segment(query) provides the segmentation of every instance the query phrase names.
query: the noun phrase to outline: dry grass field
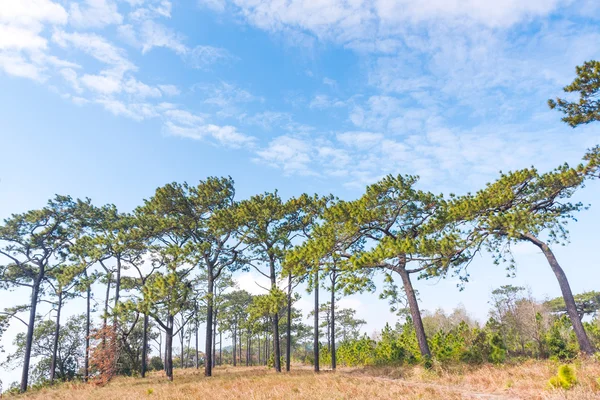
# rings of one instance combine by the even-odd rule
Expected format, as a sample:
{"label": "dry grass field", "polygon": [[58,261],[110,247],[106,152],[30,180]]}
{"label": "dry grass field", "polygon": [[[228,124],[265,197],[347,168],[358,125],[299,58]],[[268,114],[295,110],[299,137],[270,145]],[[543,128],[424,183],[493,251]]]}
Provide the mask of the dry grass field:
{"label": "dry grass field", "polygon": [[169,382],[159,373],[151,374],[147,379],[133,378],[116,378],[104,387],[81,384],[66,384],[53,388],[48,388],[13,397],[17,399],[53,399],[60,400],[109,399],[264,399],[574,399],[582,400],[600,399],[600,364],[590,361],[574,364],[579,383],[570,390],[550,390],[547,385],[548,380],[556,373],[558,364],[550,362],[526,362],[520,365],[444,368],[423,369],[419,367],[393,368],[343,368],[335,372],[326,371],[316,374],[306,367],[296,367],[293,372],[277,374],[263,367],[218,367],[213,378],[204,378],[201,370],[175,370],[175,382]]}

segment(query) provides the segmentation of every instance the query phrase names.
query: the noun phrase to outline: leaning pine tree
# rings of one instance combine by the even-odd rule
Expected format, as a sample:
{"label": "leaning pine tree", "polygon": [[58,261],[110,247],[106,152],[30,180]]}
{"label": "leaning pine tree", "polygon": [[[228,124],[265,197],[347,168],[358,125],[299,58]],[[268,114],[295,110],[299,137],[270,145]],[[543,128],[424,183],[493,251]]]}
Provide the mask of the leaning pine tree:
{"label": "leaning pine tree", "polygon": [[504,174],[496,181],[474,195],[468,195],[455,199],[449,208],[449,212],[454,218],[465,221],[465,230],[476,247],[486,246],[495,256],[496,262],[511,260],[510,268],[515,264],[510,252],[510,245],[520,242],[532,243],[542,251],[558,281],[570,320],[573,326],[581,351],[588,354],[594,354],[593,347],[585,331],[566,275],[551,248],[551,244],[564,244],[568,238],[567,224],[569,220],[575,220],[575,213],[586,207],[581,203],[574,203],[569,200],[577,190],[583,187],[585,181],[596,174],[598,170],[598,157],[590,157],[586,163],[573,168],[565,164],[548,173],[541,174],[534,167]]}

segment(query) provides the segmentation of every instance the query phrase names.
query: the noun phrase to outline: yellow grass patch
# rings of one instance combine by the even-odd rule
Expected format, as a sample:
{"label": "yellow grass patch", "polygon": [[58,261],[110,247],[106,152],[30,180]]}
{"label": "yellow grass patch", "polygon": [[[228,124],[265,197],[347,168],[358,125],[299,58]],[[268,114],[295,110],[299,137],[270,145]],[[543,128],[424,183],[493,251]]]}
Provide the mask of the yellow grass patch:
{"label": "yellow grass patch", "polygon": [[578,382],[570,391],[548,390],[546,381],[556,373],[558,364],[549,361],[539,362],[530,361],[519,365],[485,366],[477,367],[457,366],[453,368],[435,368],[429,371],[419,367],[341,369],[336,372],[324,371],[316,375],[308,367],[297,367],[290,373],[277,374],[263,367],[217,367],[213,378],[204,378],[202,369],[175,370],[174,382],[167,381],[162,373],[154,373],[145,379],[118,377],[103,387],[81,384],[66,384],[29,393],[17,398],[30,399],[82,400],[87,399],[126,399],[130,400],[147,399],[356,399],[563,399],[600,399],[600,384],[596,381],[600,374],[600,364],[589,361],[574,364]]}

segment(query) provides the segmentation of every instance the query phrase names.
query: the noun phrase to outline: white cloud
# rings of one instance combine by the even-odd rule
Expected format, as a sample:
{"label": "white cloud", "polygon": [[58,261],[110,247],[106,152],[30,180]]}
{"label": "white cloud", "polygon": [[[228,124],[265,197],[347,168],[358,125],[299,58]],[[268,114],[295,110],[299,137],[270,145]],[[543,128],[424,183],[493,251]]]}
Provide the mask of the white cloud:
{"label": "white cloud", "polygon": [[158,87],[162,92],[163,93],[168,96],[176,96],[180,94],[180,90],[174,85],[158,85]]}
{"label": "white cloud", "polygon": [[247,272],[243,272],[237,274],[232,277],[234,281],[240,290],[244,290],[248,292],[253,295],[259,295],[266,294],[266,290],[264,288],[270,287],[270,283],[267,278],[257,273]]}
{"label": "white cloud", "polygon": [[47,56],[47,40],[42,34],[46,25],[62,25],[66,23],[68,15],[62,5],[46,0],[5,0],[0,6],[0,68],[6,73],[13,76],[32,79],[38,81],[44,81],[48,76],[44,73],[47,64],[56,65],[58,58]]}
{"label": "white cloud", "polygon": [[4,0],[0,8],[0,23],[4,23],[16,26],[28,27],[38,31],[41,29],[41,24],[46,23],[60,25],[67,23],[68,15],[66,11],[60,4],[47,0]]}
{"label": "white cloud", "polygon": [[63,78],[64,80],[68,82],[75,91],[77,93],[81,93],[83,90],[80,85],[78,79],[78,75],[76,71],[74,69],[70,68],[64,68],[59,71],[59,73]]}
{"label": "white cloud", "polygon": [[94,101],[102,106],[107,110],[117,116],[124,116],[139,121],[150,118],[159,116],[152,104],[144,103],[126,103],[114,98],[98,98]]}
{"label": "white cloud", "polygon": [[232,55],[226,49],[211,46],[199,45],[186,52],[186,59],[191,67],[197,69],[206,69],[216,63],[233,59]]}
{"label": "white cloud", "polygon": [[93,33],[68,33],[58,30],[52,34],[52,40],[60,46],[66,48],[70,46],[82,51],[87,54],[106,64],[113,66],[113,70],[117,73],[122,74],[127,71],[134,71],[138,68],[126,58],[126,54],[123,50],[115,46],[101,36]]}
{"label": "white cloud", "polygon": [[40,68],[24,59],[20,54],[8,52],[0,52],[0,67],[8,74],[18,77],[27,78],[38,81],[42,81],[44,79]]}
{"label": "white cloud", "polygon": [[81,82],[89,89],[96,92],[103,94],[113,94],[121,92],[122,88],[122,83],[120,78],[110,74],[101,74],[97,75],[91,74],[86,74],[81,77]]}
{"label": "white cloud", "polygon": [[124,85],[124,91],[128,93],[137,97],[144,98],[150,97],[157,98],[161,97],[162,93],[160,89],[156,87],[152,87],[137,80],[133,78],[129,78]]}
{"label": "white cloud", "polygon": [[155,48],[167,48],[173,51],[177,54],[192,68],[206,70],[216,63],[234,59],[234,58],[226,49],[205,45],[199,45],[194,47],[190,47],[185,44],[185,36],[172,29],[151,19],[146,19],[137,26],[131,24],[121,25],[117,30],[120,37],[127,43],[132,46],[141,48],[143,55]]}
{"label": "white cloud", "polygon": [[203,86],[197,86],[196,89],[200,89],[208,93],[204,103],[207,104],[215,105],[222,108],[226,108],[237,104],[257,101],[261,101],[261,99],[253,95],[249,92],[234,85],[226,82],[221,82],[217,85]]}
{"label": "white cloud", "polygon": [[254,143],[255,139],[251,137],[238,132],[236,128],[232,126],[220,126],[212,124],[198,125],[191,125],[183,126],[175,124],[171,121],[167,121],[165,124],[165,129],[168,134],[196,140],[204,140],[212,138],[220,145],[232,148],[238,148],[250,146]]}
{"label": "white cloud", "polygon": [[[155,1],[145,7],[138,8],[133,11],[128,15],[131,20],[136,21],[142,21],[159,17],[170,18],[171,14],[172,5],[171,1],[165,0]],[[139,2],[136,4],[132,4],[132,6],[139,6],[143,4],[143,2]]]}
{"label": "white cloud", "polygon": [[[487,27],[506,27],[538,17],[544,17],[556,11],[561,6],[570,4],[571,0],[532,0],[524,2],[517,0],[500,0],[493,2],[486,0],[434,0],[425,2],[414,0],[355,0],[351,1],[331,0],[299,0],[287,2],[277,1],[243,0],[229,1],[248,22],[264,30],[274,32],[282,32],[288,35],[301,32],[308,32],[320,38],[350,45],[363,42],[367,38],[380,43],[380,51],[390,46],[395,47],[397,42],[389,39],[389,35],[407,30],[405,26],[441,22],[462,25],[466,23],[475,24]],[[205,0],[200,3],[222,12],[225,8],[225,1]]]}
{"label": "white cloud", "polygon": [[86,0],[81,3],[72,3],[69,9],[69,24],[77,28],[100,28],[114,24],[120,24],[124,18],[122,16],[118,11],[116,3],[110,0]]}
{"label": "white cloud", "polygon": [[150,20],[147,20],[142,23],[140,31],[142,53],[146,53],[155,47],[164,47],[172,50],[181,55],[186,54],[188,51],[187,47],[183,44],[183,36],[175,32],[169,28],[163,25]]}
{"label": "white cloud", "polygon": [[381,144],[383,139],[383,135],[378,133],[368,132],[362,132],[355,131],[351,132],[346,132],[338,134],[337,137],[338,141],[349,147],[352,147],[362,149],[367,149],[376,145]]}
{"label": "white cloud", "polygon": [[320,94],[315,96],[309,104],[309,108],[320,109],[334,108],[338,108],[343,107],[347,105],[345,101],[340,100],[336,98],[330,98],[328,95]]}
{"label": "white cloud", "polygon": [[226,5],[227,0],[198,0],[198,4],[202,6],[206,7],[214,11],[221,12],[225,11]]}
{"label": "white cloud", "polygon": [[196,115],[184,110],[176,109],[170,109],[164,112],[165,116],[179,124],[190,126],[198,125],[200,124],[204,124],[205,118],[202,116]]}
{"label": "white cloud", "polygon": [[391,25],[409,21],[417,23],[434,20],[455,20],[466,19],[490,27],[505,27],[534,17],[545,16],[555,11],[560,4],[568,3],[568,1],[554,0],[531,0],[527,1],[511,0],[496,0],[492,2],[487,0],[430,0],[426,2],[421,2],[413,0],[380,0],[376,2],[376,11],[383,24]]}
{"label": "white cloud", "polygon": [[336,80],[326,77],[323,79],[323,83],[328,86],[335,87],[337,84]]}
{"label": "white cloud", "polygon": [[44,49],[47,47],[47,43],[46,39],[42,37],[35,32],[29,29],[7,25],[0,25],[0,50],[35,50]]}
{"label": "white cloud", "polygon": [[281,168],[286,175],[296,174],[301,175],[317,175],[311,168],[312,161],[310,156],[315,152],[310,144],[301,139],[288,136],[280,136],[271,141],[266,148],[257,151],[255,161],[267,164],[274,167]]}

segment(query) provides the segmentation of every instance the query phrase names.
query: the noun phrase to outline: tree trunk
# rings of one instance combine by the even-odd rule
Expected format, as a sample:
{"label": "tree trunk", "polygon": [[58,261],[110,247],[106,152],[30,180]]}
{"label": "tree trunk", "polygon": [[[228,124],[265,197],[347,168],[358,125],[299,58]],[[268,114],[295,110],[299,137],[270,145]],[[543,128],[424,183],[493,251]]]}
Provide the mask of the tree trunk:
{"label": "tree trunk", "polygon": [[335,279],[336,281],[335,275],[335,271],[332,279],[331,298],[331,331],[330,335],[331,345],[331,364],[332,370],[336,370],[336,358],[335,335]]}
{"label": "tree trunk", "polygon": [[[182,369],[185,368],[185,364],[183,363],[185,362],[184,357],[185,353],[184,352],[185,345],[184,341],[185,331],[184,327],[181,327],[180,334],[181,351],[180,356],[180,366]],[[183,317],[182,319],[182,324],[183,322]]]}
{"label": "tree trunk", "polygon": [[221,366],[222,364],[222,327],[219,333],[219,365]]}
{"label": "tree trunk", "polygon": [[212,367],[213,369],[216,365],[216,335],[217,319],[218,309],[215,309],[214,312],[213,322],[212,337],[213,337],[212,342]]}
{"label": "tree trunk", "polygon": [[234,328],[232,336],[233,341],[232,339],[233,345],[232,344],[233,349],[232,353],[233,363],[234,368],[236,365],[236,339],[237,341],[236,334],[236,328]]}
{"label": "tree trunk", "polygon": [[314,283],[314,289],[315,293],[314,298],[314,336],[313,340],[314,362],[314,371],[318,373],[320,369],[319,366],[319,281],[318,270],[319,269],[315,270]]}
{"label": "tree trunk", "polygon": [[260,367],[261,363],[261,347],[260,336],[260,332],[258,335],[258,342],[257,340],[258,346],[258,364]]}
{"label": "tree trunk", "polygon": [[[279,312],[275,312],[273,315],[272,327],[273,333],[273,346],[274,364],[274,368],[276,372],[281,372],[281,351],[280,347],[279,324]],[[271,290],[277,289],[276,281],[275,266],[275,260],[271,257],[270,265]]]}
{"label": "tree trunk", "polygon": [[405,292],[409,305],[409,307],[419,346],[421,355],[426,359],[430,359],[431,355],[423,325],[417,300],[410,278],[409,274],[403,266],[402,266],[399,273],[402,279]]}
{"label": "tree trunk", "polygon": [[29,321],[26,339],[26,344],[20,389],[22,393],[26,391],[28,387],[28,378],[33,338],[33,334],[35,323],[36,310],[37,306],[41,281],[44,275],[44,267],[40,265],[40,271],[33,285],[32,290]]}
{"label": "tree trunk", "polygon": [[242,339],[243,333],[240,329],[240,333],[238,338],[239,346],[238,350],[239,362],[241,366],[242,364]]}
{"label": "tree trunk", "polygon": [[169,329],[166,329],[165,348],[165,369],[166,375],[170,381],[173,381],[173,359],[172,355],[173,337],[173,327],[174,317],[169,315],[167,325]]}
{"label": "tree trunk", "polygon": [[249,332],[247,333],[246,344],[246,366],[248,367],[250,364],[250,339]]}
{"label": "tree trunk", "polygon": [[121,260],[119,255],[117,258],[117,268],[115,286],[115,296],[113,314],[114,312],[114,320],[115,332],[116,330],[118,321],[117,316],[117,309],[118,303],[120,299],[120,295],[121,273]]}
{"label": "tree trunk", "polygon": [[579,345],[581,351],[589,355],[594,355],[594,349],[586,333],[578,313],[576,304],[566,275],[548,245],[531,234],[524,235],[525,239],[529,241],[541,249],[547,259],[548,262],[558,281],[569,317],[573,326]]}
{"label": "tree trunk", "polygon": [[90,329],[91,307],[91,285],[88,281],[87,289],[87,293],[86,316],[86,330],[85,347],[84,370],[84,381],[87,382],[89,377],[89,359],[90,337]]}
{"label": "tree trunk", "polygon": [[198,317],[196,313],[195,340],[195,352],[196,356],[195,365],[196,369],[199,369],[199,330]]}
{"label": "tree trunk", "polygon": [[57,356],[59,339],[60,329],[60,319],[62,307],[62,300],[63,294],[61,289],[58,294],[57,316],[56,319],[55,329],[53,345],[51,362],[50,373],[50,382],[53,383],[55,378],[56,370]]}
{"label": "tree trunk", "polygon": [[[111,274],[107,272],[107,287],[106,291],[104,308],[103,323],[103,328],[104,332],[106,331],[108,315],[109,300],[110,296],[111,278]],[[103,335],[102,342],[104,348],[106,341],[105,333],[103,333]]]}
{"label": "tree trunk", "polygon": [[214,281],[212,271],[211,269],[208,273],[207,293],[208,291],[207,307],[206,330],[205,353],[205,371],[204,375],[208,377],[208,376],[212,376],[212,346],[213,340],[212,336],[213,332],[213,305],[214,285]]}
{"label": "tree trunk", "polygon": [[291,311],[292,305],[291,307],[292,279],[292,275],[288,273],[288,279],[287,310],[287,322],[286,327],[287,333],[286,331],[287,336],[286,347],[286,371],[289,372],[291,363]]}
{"label": "tree trunk", "polygon": [[149,318],[147,314],[144,314],[143,329],[142,347],[141,374],[142,378],[145,378],[147,369],[147,359],[148,337],[148,320]]}

